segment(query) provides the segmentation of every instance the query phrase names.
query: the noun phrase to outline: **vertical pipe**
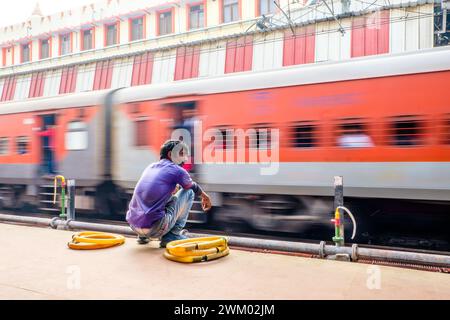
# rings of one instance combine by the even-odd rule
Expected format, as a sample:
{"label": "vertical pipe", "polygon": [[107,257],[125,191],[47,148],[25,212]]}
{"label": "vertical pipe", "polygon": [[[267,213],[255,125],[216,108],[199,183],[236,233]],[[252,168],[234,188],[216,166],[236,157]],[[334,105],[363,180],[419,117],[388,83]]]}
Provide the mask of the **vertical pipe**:
{"label": "vertical pipe", "polygon": [[68,215],[68,220],[75,220],[75,180],[68,180],[67,184],[68,192],[68,211],[67,209]]}
{"label": "vertical pipe", "polygon": [[344,246],[345,242],[344,233],[344,220],[343,211],[340,209],[336,209],[340,206],[344,206],[343,191],[343,177],[341,176],[335,176],[334,179],[334,189],[335,193],[334,200],[334,210],[338,210],[339,216],[339,222],[338,226],[339,230],[339,236],[335,236],[333,239],[337,246]]}
{"label": "vertical pipe", "polygon": [[65,218],[67,217],[65,213],[66,202],[65,191],[65,184],[62,183],[61,188],[61,211],[60,218],[64,219]]}

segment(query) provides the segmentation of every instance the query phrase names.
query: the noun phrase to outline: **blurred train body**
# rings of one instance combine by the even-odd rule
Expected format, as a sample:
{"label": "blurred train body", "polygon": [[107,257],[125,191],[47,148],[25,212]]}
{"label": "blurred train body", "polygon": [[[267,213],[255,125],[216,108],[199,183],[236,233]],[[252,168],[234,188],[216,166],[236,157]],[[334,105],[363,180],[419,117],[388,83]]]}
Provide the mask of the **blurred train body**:
{"label": "blurred train body", "polygon": [[[241,221],[261,230],[297,232],[308,222],[319,221],[332,211],[333,175],[344,175],[345,196],[360,199],[396,199],[448,203],[450,196],[450,106],[446,97],[450,80],[450,49],[444,48],[405,54],[358,58],[343,62],[296,66],[268,72],[243,73],[208,79],[178,81],[170,84],[142,86],[33,99],[23,102],[0,104],[0,199],[4,207],[39,206],[44,157],[49,142],[38,136],[33,128],[56,124],[54,156],[58,173],[77,181],[76,209],[108,214],[124,214],[133,189],[143,170],[148,164],[159,159],[159,148],[177,126],[177,118],[183,110],[192,112],[201,123],[202,131],[213,128],[223,132],[227,129],[272,128],[279,129],[279,169],[276,175],[260,175],[260,163],[227,163],[225,154],[237,152],[235,147],[221,151],[224,163],[203,163],[194,165],[194,176],[213,197],[215,208],[214,219],[231,223]],[[356,146],[342,145],[342,136],[356,133],[370,139],[370,144]],[[203,148],[214,141],[202,141]],[[193,145],[201,143],[194,137]]]}

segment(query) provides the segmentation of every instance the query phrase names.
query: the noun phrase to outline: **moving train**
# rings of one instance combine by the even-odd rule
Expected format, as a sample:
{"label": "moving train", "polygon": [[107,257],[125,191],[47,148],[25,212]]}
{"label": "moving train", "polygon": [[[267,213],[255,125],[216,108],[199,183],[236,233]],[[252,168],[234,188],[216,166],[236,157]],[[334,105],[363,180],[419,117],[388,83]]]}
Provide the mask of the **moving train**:
{"label": "moving train", "polygon": [[[76,181],[76,209],[106,214],[124,214],[135,185],[145,167],[158,159],[160,145],[173,135],[174,129],[186,129],[186,122],[193,122],[198,132],[192,135],[193,160],[192,170],[196,180],[213,196],[214,216],[217,222],[245,223],[259,230],[297,232],[307,224],[329,219],[332,209],[334,176],[344,176],[344,196],[350,199],[391,199],[448,204],[450,197],[450,105],[447,95],[450,78],[450,47],[399,54],[392,54],[355,58],[349,60],[293,66],[271,71],[231,74],[218,77],[63,95],[0,104],[0,201],[6,207],[40,206],[42,189],[48,156],[54,157],[57,172]],[[255,147],[269,151],[266,155],[276,156],[271,174],[261,174],[269,164],[251,160],[249,154]],[[243,145],[232,144],[227,133],[254,128],[256,134],[249,134]],[[49,138],[38,133],[49,127],[54,127],[54,147],[50,147]],[[216,161],[202,161],[206,152],[211,152]],[[222,133],[224,140],[213,138],[208,132]],[[192,212],[192,220],[200,221],[205,217]],[[237,161],[235,156],[239,151],[246,156]]]}

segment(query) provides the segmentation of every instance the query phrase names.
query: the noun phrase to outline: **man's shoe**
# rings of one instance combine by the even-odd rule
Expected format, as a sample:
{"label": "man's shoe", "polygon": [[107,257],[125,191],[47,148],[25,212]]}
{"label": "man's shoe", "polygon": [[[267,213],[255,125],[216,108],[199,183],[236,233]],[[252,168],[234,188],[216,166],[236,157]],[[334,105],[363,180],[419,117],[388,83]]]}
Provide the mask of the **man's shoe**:
{"label": "man's shoe", "polygon": [[144,236],[138,236],[137,242],[139,243],[137,244],[143,244],[141,245],[148,244],[150,241],[150,239]]}
{"label": "man's shoe", "polygon": [[184,235],[178,235],[171,232],[168,233],[162,237],[160,244],[161,249],[162,248],[165,248],[168,243],[174,241],[187,239],[188,237]]}

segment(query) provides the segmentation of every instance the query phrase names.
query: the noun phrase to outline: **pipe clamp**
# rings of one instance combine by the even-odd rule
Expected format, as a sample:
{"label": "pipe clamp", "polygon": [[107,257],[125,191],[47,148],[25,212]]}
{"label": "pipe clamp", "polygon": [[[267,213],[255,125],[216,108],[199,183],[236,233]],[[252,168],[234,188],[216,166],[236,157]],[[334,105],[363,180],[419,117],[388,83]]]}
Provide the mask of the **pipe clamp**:
{"label": "pipe clamp", "polygon": [[357,261],[358,259],[358,255],[357,250],[358,252],[358,246],[357,244],[353,244],[352,246],[351,261]]}
{"label": "pipe clamp", "polygon": [[325,241],[321,241],[319,245],[319,257],[323,259],[324,257],[325,259],[325,247],[326,243]]}

